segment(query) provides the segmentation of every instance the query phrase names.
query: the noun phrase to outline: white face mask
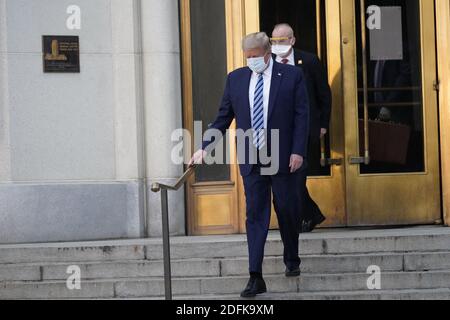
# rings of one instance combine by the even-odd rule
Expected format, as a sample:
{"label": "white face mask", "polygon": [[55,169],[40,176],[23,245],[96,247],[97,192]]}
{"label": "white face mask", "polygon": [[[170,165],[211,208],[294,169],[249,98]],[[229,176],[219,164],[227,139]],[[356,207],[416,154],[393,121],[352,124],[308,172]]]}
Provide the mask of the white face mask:
{"label": "white face mask", "polygon": [[266,69],[268,67],[268,63],[265,62],[265,58],[264,56],[262,57],[251,58],[247,59],[247,64],[248,66],[253,72],[258,73],[263,73]]}
{"label": "white face mask", "polygon": [[272,53],[278,56],[285,57],[292,48],[292,45],[283,45],[277,44],[279,45],[273,45],[272,48]]}

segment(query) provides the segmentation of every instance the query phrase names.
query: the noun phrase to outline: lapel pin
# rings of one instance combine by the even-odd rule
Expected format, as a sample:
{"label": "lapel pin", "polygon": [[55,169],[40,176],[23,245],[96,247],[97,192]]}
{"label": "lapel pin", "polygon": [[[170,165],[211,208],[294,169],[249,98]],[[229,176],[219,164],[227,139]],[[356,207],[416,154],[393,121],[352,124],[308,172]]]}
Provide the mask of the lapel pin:
{"label": "lapel pin", "polygon": [[280,73],[278,73],[278,76],[282,76],[282,74]]}
{"label": "lapel pin", "polygon": [[299,60],[298,63],[298,64],[302,65],[303,64],[303,60]]}

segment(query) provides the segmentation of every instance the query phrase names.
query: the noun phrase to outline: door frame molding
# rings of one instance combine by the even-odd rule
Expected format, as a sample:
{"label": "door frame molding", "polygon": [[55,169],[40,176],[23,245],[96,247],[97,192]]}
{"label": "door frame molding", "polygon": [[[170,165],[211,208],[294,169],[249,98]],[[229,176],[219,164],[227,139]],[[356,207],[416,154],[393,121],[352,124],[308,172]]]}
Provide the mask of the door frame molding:
{"label": "door frame molding", "polygon": [[450,118],[450,0],[435,0],[436,12],[436,25],[438,68],[438,73],[440,85],[439,92],[440,125],[441,171],[442,187],[443,209],[444,222],[448,227],[450,224],[450,125],[447,123]]}
{"label": "door frame molding", "polygon": [[[233,48],[235,50],[229,52],[230,59],[232,59],[228,64],[230,72],[241,67],[245,66],[245,58],[242,49],[242,40],[245,35],[259,31],[259,0],[225,0],[227,11],[227,25],[234,28],[227,28],[227,35],[229,48]],[[239,233],[244,234],[246,231],[246,201],[243,180],[239,172],[239,166],[236,167],[237,181],[237,188],[236,188],[238,203]],[[233,128],[235,128],[235,123],[233,123]]]}
{"label": "door frame molding", "polygon": [[[238,177],[238,167],[235,160],[236,154],[233,148],[230,148],[230,181],[219,181],[196,183],[195,176],[191,176],[186,183],[186,203],[187,231],[188,235],[196,235],[231,234],[238,233],[238,196],[236,184]],[[190,7],[190,0],[179,0],[180,14],[181,63],[182,76],[183,120],[183,127],[193,135],[194,131],[193,106],[192,61]],[[233,66],[234,56],[229,36],[234,33],[229,30],[234,28],[239,29],[229,18],[235,16],[229,13],[230,7],[230,0],[226,0],[225,4],[226,24],[226,31],[227,57],[228,71]],[[184,149],[188,153],[195,148],[193,138],[190,145],[189,141],[185,141]],[[212,223],[212,217],[221,215],[223,222],[220,226]],[[184,155],[188,158],[191,156],[186,154]],[[204,214],[200,217],[200,211]],[[233,140],[231,135],[229,141]],[[202,221],[206,225],[201,225]]]}

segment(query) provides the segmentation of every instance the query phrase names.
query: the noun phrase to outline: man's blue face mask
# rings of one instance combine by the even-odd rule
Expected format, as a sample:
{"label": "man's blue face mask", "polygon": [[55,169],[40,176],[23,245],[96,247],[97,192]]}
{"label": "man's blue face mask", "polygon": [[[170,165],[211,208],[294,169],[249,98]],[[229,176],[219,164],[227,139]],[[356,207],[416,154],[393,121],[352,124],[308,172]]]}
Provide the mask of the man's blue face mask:
{"label": "man's blue face mask", "polygon": [[262,57],[248,58],[247,60],[247,64],[250,69],[254,72],[259,74],[264,72],[267,68],[268,67],[268,63],[265,62],[265,58],[264,56]]}

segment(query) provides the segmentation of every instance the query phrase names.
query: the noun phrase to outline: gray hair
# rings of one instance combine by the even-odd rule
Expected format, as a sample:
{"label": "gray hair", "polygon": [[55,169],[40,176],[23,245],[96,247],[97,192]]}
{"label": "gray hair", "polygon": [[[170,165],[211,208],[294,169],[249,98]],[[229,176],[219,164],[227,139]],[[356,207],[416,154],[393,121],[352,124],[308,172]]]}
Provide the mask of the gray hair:
{"label": "gray hair", "polygon": [[257,33],[253,33],[248,35],[243,39],[242,43],[242,47],[244,51],[252,49],[262,48],[267,52],[271,51],[271,46],[270,39],[266,33],[264,32],[259,32]]}

